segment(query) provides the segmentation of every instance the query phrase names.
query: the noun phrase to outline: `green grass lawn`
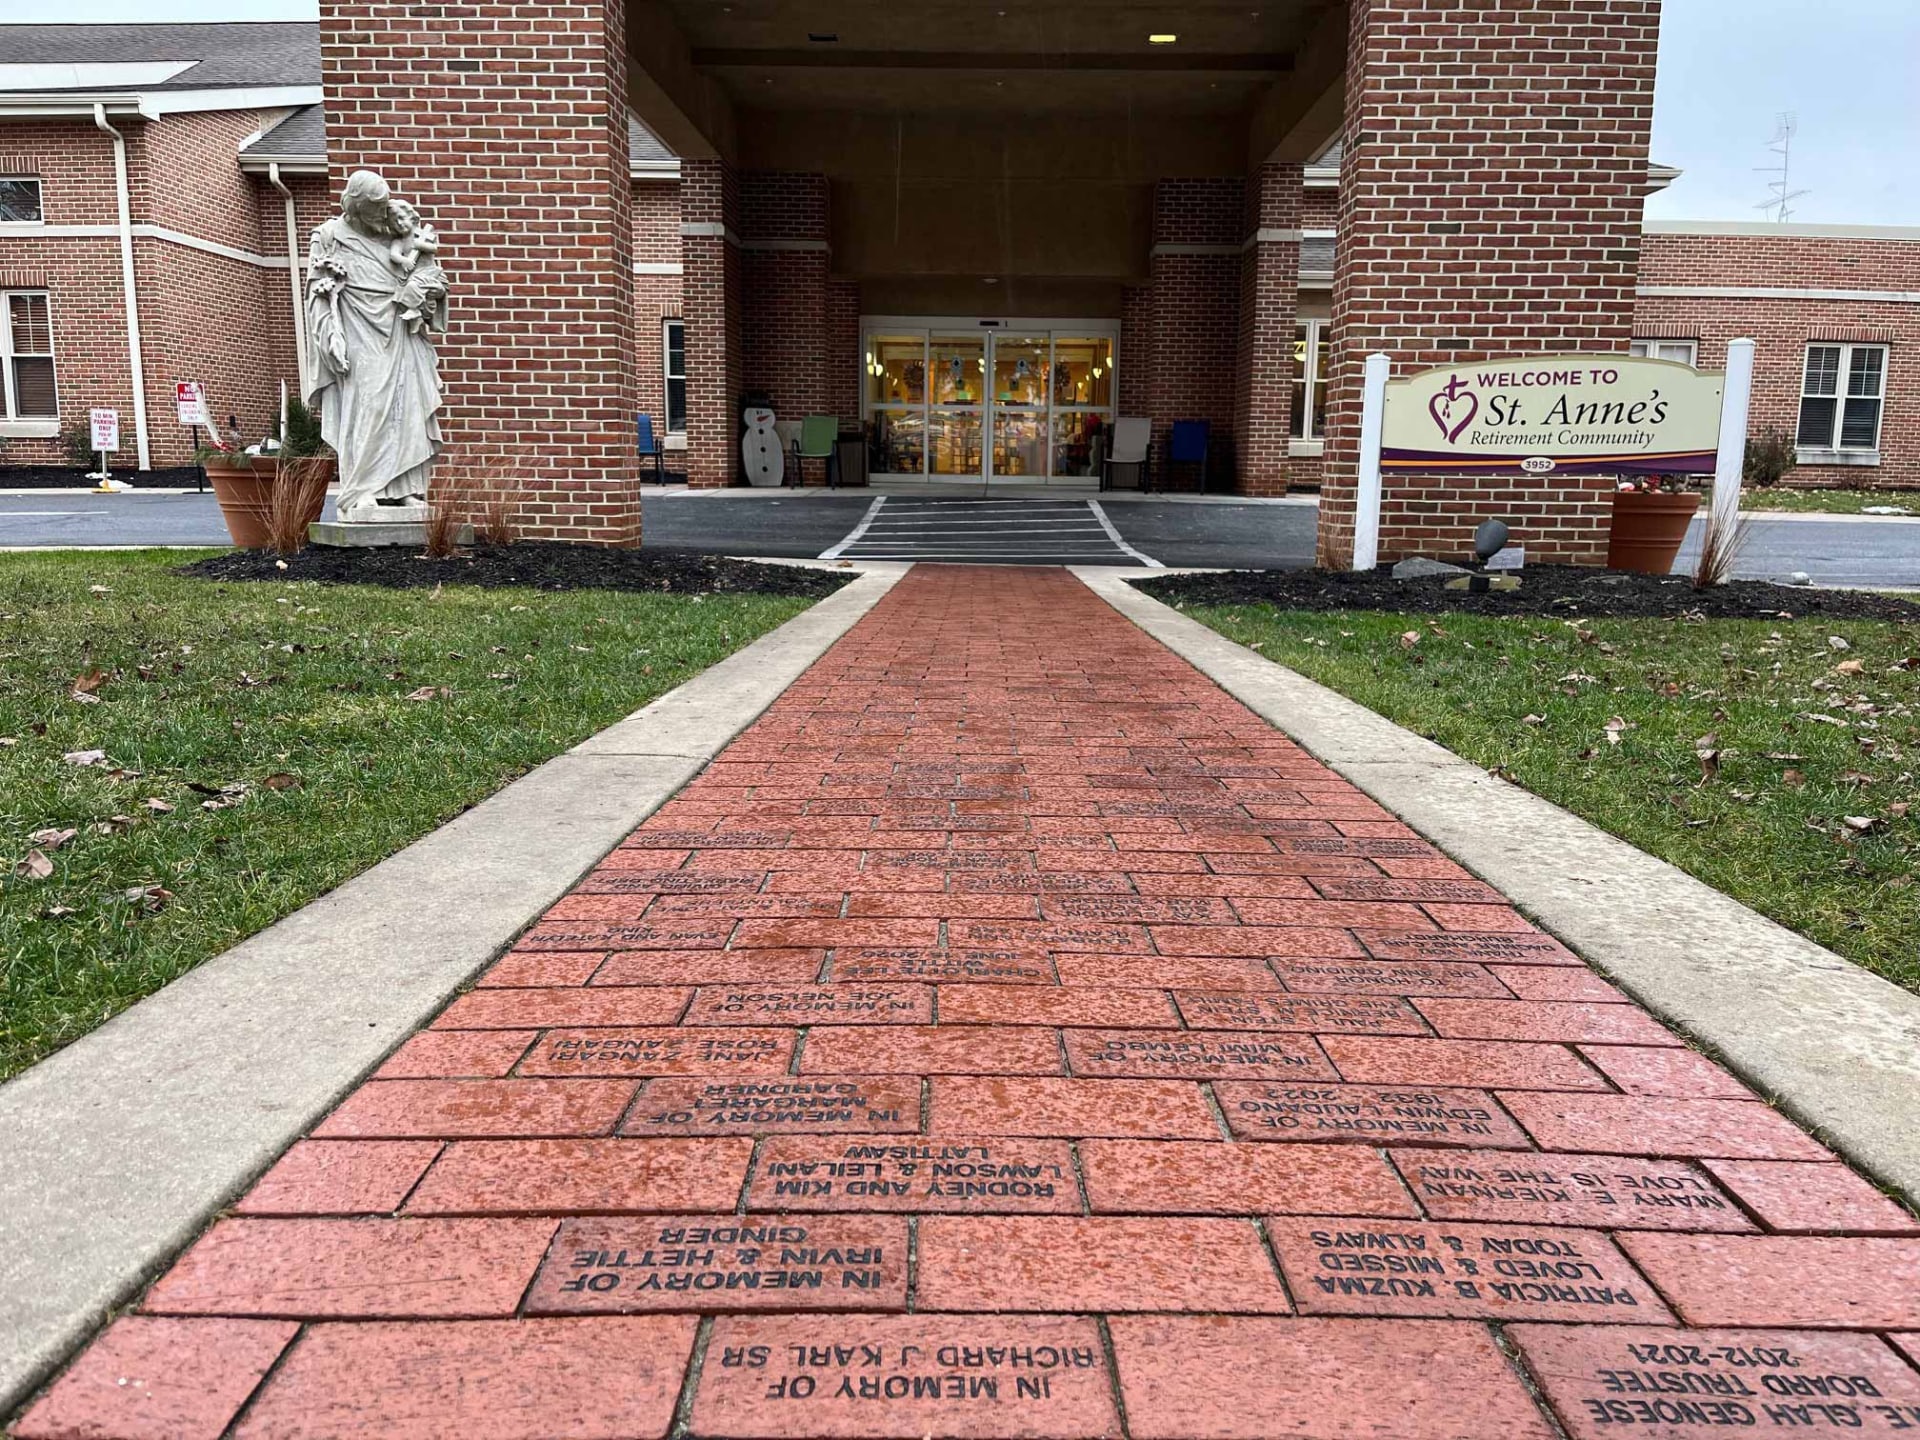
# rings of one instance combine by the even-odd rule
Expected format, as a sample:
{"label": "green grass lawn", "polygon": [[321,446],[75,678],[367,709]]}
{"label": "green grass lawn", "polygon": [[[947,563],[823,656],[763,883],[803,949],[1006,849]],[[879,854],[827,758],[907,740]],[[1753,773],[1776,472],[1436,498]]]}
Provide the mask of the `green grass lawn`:
{"label": "green grass lawn", "polygon": [[[518,776],[807,608],[808,599],[449,588],[435,592],[303,584],[213,583],[169,573],[193,556],[179,551],[0,555],[0,1078],[83,1034],[129,1004],[409,843]],[[103,672],[93,703],[74,698],[77,678]],[[103,750],[100,764],[69,764],[65,754]],[[57,849],[33,834],[75,830]]]}
{"label": "green grass lawn", "polygon": [[1908,989],[1920,990],[1920,629],[1891,622],[1633,620],[1579,622],[1542,618],[1279,612],[1263,604],[1191,609],[1195,618],[1537,793]]}
{"label": "green grass lawn", "polygon": [[1920,515],[1920,492],[1909,490],[1864,490],[1842,489],[1805,490],[1776,487],[1764,489],[1748,486],[1741,490],[1741,507],[1743,511],[1769,512],[1859,514],[1866,507],[1890,506],[1903,508],[1911,514]]}

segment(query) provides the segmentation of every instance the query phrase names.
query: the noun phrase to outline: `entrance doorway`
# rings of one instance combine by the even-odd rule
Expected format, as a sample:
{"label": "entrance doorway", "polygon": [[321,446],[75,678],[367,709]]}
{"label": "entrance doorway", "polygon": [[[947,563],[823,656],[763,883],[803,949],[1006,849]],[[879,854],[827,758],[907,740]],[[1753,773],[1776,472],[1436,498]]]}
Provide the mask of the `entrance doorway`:
{"label": "entrance doorway", "polygon": [[870,477],[883,482],[1043,484],[1089,488],[1097,486],[1114,418],[1117,324],[1110,321],[1035,321],[940,317],[867,317],[862,323],[863,417],[868,423]]}

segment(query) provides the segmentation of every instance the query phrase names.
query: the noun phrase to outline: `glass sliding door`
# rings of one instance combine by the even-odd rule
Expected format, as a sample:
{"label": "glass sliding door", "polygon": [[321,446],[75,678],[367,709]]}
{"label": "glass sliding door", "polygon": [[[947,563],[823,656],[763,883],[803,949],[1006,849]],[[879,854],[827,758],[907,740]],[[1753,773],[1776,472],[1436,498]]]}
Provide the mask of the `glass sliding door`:
{"label": "glass sliding door", "polygon": [[867,336],[863,347],[866,378],[864,389],[872,435],[869,467],[873,472],[920,477],[925,471],[927,338],[923,332],[916,334],[876,334]]}
{"label": "glass sliding door", "polygon": [[1053,475],[1070,479],[1099,479],[1113,420],[1113,336],[1056,334],[1053,339],[1052,394],[1053,432]]}
{"label": "glass sliding door", "polygon": [[986,412],[987,336],[978,333],[961,336],[931,336],[930,405],[928,419],[929,475],[944,478],[983,478],[982,431]]}
{"label": "glass sliding door", "polygon": [[993,442],[991,478],[1036,480],[1048,478],[1047,434],[1049,335],[996,333],[992,337],[993,371]]}
{"label": "glass sliding door", "polygon": [[870,433],[870,473],[881,480],[1097,483],[1113,418],[1115,329],[1083,323],[1056,329],[1028,322],[989,327],[975,321],[921,321],[906,317],[863,325],[865,415]]}

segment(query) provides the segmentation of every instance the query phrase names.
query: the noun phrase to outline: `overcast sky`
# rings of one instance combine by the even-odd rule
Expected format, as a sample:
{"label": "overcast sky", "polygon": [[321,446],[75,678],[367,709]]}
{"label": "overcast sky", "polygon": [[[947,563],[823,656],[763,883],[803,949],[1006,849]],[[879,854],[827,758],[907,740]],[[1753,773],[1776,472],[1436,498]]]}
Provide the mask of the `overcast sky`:
{"label": "overcast sky", "polygon": [[[1686,172],[1671,188],[1651,201],[1648,214],[1659,218],[1760,219],[1770,177],[1759,170],[1775,162],[1767,149],[1779,112],[1793,112],[1799,128],[1792,146],[1792,186],[1810,191],[1793,204],[1794,220],[1920,226],[1920,0],[1666,0],[1653,139],[1653,158]],[[29,0],[5,0],[7,20],[101,22],[315,18],[312,0]]]}

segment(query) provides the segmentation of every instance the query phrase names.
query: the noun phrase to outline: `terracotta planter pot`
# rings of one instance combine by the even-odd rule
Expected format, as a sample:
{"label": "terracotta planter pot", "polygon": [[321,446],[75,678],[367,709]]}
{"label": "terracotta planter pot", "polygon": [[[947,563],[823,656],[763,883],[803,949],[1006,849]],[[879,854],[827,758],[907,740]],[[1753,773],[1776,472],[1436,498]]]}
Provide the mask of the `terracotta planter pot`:
{"label": "terracotta planter pot", "polygon": [[[276,458],[254,458],[249,469],[216,464],[207,466],[207,476],[214,490],[233,543],[239,548],[260,549],[272,546],[270,520],[275,489],[279,485],[281,464]],[[301,533],[323,513],[327,485],[332,481],[335,463],[331,457],[316,462],[319,467],[302,495],[286,498],[285,504],[297,499],[302,509],[298,528]]]}
{"label": "terracotta planter pot", "polygon": [[1620,491],[1614,495],[1607,562],[1608,568],[1658,575],[1669,574],[1686,537],[1689,522],[1701,503],[1700,494]]}

